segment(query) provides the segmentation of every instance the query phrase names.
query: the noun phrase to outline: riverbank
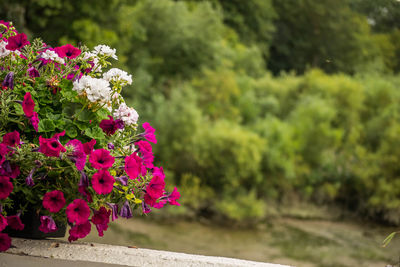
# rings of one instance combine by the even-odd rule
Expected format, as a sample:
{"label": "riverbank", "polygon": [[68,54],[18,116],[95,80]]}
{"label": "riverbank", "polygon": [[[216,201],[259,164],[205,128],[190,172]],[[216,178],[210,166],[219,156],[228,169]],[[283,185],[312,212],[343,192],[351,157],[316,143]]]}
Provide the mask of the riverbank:
{"label": "riverbank", "polygon": [[359,222],[347,222],[323,220],[308,220],[288,218],[277,218],[272,220],[267,224],[260,225],[255,229],[230,229],[226,227],[207,225],[196,222],[180,221],[161,222],[139,217],[128,220],[119,220],[111,225],[103,238],[99,238],[94,228],[91,234],[82,241],[173,251],[213,256],[220,256],[282,264],[311,267],[318,266],[363,266],[374,267],[398,264],[400,242],[400,238],[396,238],[385,248],[381,248],[381,243],[388,234],[397,229]]}

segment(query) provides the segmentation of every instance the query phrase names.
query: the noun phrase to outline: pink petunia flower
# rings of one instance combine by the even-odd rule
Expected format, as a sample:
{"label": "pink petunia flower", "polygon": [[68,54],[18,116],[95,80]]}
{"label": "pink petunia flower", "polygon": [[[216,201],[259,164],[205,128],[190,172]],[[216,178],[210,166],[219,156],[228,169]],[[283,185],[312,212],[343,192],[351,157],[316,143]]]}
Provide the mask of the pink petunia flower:
{"label": "pink petunia flower", "polygon": [[33,100],[30,92],[27,92],[24,97],[24,99],[22,103],[22,107],[25,115],[29,118],[33,116],[33,115],[35,104]]}
{"label": "pink petunia flower", "polygon": [[173,205],[180,206],[180,202],[179,204],[177,201],[180,197],[181,196],[179,192],[178,192],[176,187],[174,187],[174,190],[169,194],[167,199],[170,205]]}
{"label": "pink petunia flower", "polygon": [[124,124],[122,120],[118,119],[116,120],[115,121],[113,117],[109,115],[109,119],[107,120],[105,120],[105,119],[100,122],[99,126],[103,131],[105,133],[110,136],[111,135],[113,135],[118,129],[122,129],[124,128]]}
{"label": "pink petunia flower", "polygon": [[81,50],[75,47],[70,44],[67,44],[60,47],[56,47],[55,50],[55,51],[58,55],[58,56],[63,58],[66,57],[70,59],[74,59],[75,58],[81,54]]}
{"label": "pink petunia flower", "polygon": [[145,141],[139,141],[134,144],[138,147],[143,159],[143,165],[147,168],[151,169],[155,166],[153,164],[154,158],[154,157],[150,143],[149,143]]}
{"label": "pink petunia flower", "polygon": [[125,170],[131,180],[137,178],[141,170],[142,164],[142,160],[135,152],[131,155],[126,157],[125,160]]}
{"label": "pink petunia flower", "polygon": [[53,190],[55,191],[48,192],[44,195],[42,203],[44,208],[48,210],[53,213],[55,213],[59,211],[64,207],[66,203],[63,192],[58,190]]}
{"label": "pink petunia flower", "polygon": [[84,150],[84,151],[86,155],[90,155],[94,148],[95,143],[96,145],[96,141],[97,140],[93,139],[91,141],[84,143],[83,142]]}
{"label": "pink petunia flower", "polygon": [[[6,159],[6,155],[8,154],[9,150],[10,149],[8,149],[6,144],[0,143],[0,165],[4,163]],[[1,167],[0,169],[1,171]]]}
{"label": "pink petunia flower", "polygon": [[58,228],[57,228],[56,224],[51,216],[42,216],[40,217],[41,225],[39,226],[39,230],[45,233],[53,232],[57,231]]}
{"label": "pink petunia flower", "polygon": [[107,210],[106,208],[102,206],[99,210],[94,212],[94,214],[91,219],[91,222],[96,225],[96,227],[98,231],[99,236],[104,236],[103,231],[106,231],[108,228],[108,224],[110,220],[111,210]]}
{"label": "pink petunia flower", "polygon": [[115,158],[109,154],[111,152],[105,149],[96,149],[98,150],[94,150],[90,155],[89,160],[93,168],[98,169],[106,169],[111,168],[115,161]]}
{"label": "pink petunia flower", "polygon": [[155,129],[153,127],[152,128],[148,122],[146,122],[142,124],[142,126],[145,130],[146,131],[142,134],[147,141],[151,142],[156,144],[157,142],[156,138],[154,132],[155,134]]}
{"label": "pink petunia flower", "polygon": [[157,175],[152,174],[154,175],[152,179],[148,185],[147,184],[146,191],[148,195],[155,199],[156,199],[162,196],[164,192],[165,184],[164,178],[160,175],[156,174]]}
{"label": "pink petunia flower", "polygon": [[18,35],[12,36],[8,38],[8,43],[6,47],[6,49],[13,51],[18,50],[19,50],[25,46],[25,45],[29,45],[30,43],[27,38],[26,34],[23,33],[19,33]]}
{"label": "pink petunia flower", "polygon": [[72,146],[74,149],[74,151],[69,155],[68,156],[75,164],[78,170],[83,170],[85,166],[87,156],[85,153],[83,144],[78,140],[76,139],[74,139],[67,142],[66,146]]}
{"label": "pink petunia flower", "polygon": [[66,152],[66,150],[61,144],[59,141],[59,137],[64,135],[65,131],[61,132],[63,133],[58,133],[54,134],[52,138],[44,138],[40,136],[39,137],[39,143],[40,147],[39,148],[39,152],[40,152],[46,155],[46,156],[59,157],[61,151],[62,152]]}
{"label": "pink petunia flower", "polygon": [[8,235],[4,233],[0,233],[0,251],[4,251],[8,250],[11,246],[11,239]]}
{"label": "pink petunia flower", "polygon": [[91,225],[89,221],[87,220],[81,224],[77,224],[72,227],[69,231],[70,236],[68,237],[68,241],[70,242],[75,241],[80,238],[84,238],[85,237],[90,233],[91,229]]}
{"label": "pink petunia flower", "polygon": [[15,230],[23,230],[25,226],[22,222],[18,213],[17,215],[7,216],[7,223],[9,227]]}
{"label": "pink petunia flower", "polygon": [[0,214],[0,232],[4,230],[7,226],[8,225],[7,220],[4,216]]}
{"label": "pink petunia flower", "polygon": [[67,206],[66,213],[68,220],[71,223],[75,223],[80,224],[85,223],[88,219],[90,215],[90,210],[88,205],[85,200],[79,199],[75,199],[74,201]]}
{"label": "pink petunia flower", "polygon": [[36,132],[38,132],[38,128],[39,120],[38,114],[37,112],[33,112],[33,114],[29,119],[32,125]]}
{"label": "pink petunia flower", "polygon": [[[6,176],[13,179],[17,178],[20,174],[20,171],[19,166],[14,164],[10,164],[10,161],[7,160],[3,162],[0,169],[0,176]],[[1,143],[0,146],[1,148]]]}
{"label": "pink petunia flower", "polygon": [[29,77],[32,78],[40,77],[40,74],[38,70],[33,67],[29,67],[31,68],[28,68],[28,71],[27,69]]}
{"label": "pink petunia flower", "polygon": [[13,185],[10,181],[10,178],[5,176],[0,176],[0,200],[5,199],[9,196],[13,189]]}
{"label": "pink petunia flower", "polygon": [[20,139],[20,135],[18,131],[15,131],[8,133],[3,136],[2,144],[3,144],[7,146],[14,147],[19,146],[21,143]]}
{"label": "pink petunia flower", "polygon": [[113,189],[113,185],[115,181],[114,177],[106,170],[100,170],[92,176],[92,186],[96,193],[105,195],[111,193],[112,189]]}

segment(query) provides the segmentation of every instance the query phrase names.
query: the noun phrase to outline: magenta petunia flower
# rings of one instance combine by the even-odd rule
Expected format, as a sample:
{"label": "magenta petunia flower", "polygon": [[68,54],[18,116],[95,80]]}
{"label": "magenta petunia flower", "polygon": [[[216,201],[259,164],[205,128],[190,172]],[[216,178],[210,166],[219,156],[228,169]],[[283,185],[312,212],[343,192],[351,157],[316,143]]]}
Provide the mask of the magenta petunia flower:
{"label": "magenta petunia flower", "polygon": [[76,139],[74,139],[67,142],[66,146],[72,146],[74,149],[74,151],[69,155],[68,156],[75,164],[78,170],[83,170],[85,166],[87,156],[85,153],[83,144],[78,140]]}
{"label": "magenta petunia flower", "polygon": [[90,215],[90,210],[88,205],[85,200],[79,199],[75,199],[74,201],[67,206],[66,213],[68,220],[71,223],[75,223],[80,224],[85,223],[88,219]]}
{"label": "magenta petunia flower", "polygon": [[56,224],[51,216],[40,216],[41,225],[39,226],[39,230],[45,233],[53,232],[57,231],[58,228],[57,228]]}
{"label": "magenta petunia flower", "polygon": [[142,124],[142,126],[145,130],[146,131],[142,134],[145,138],[148,141],[156,144],[157,142],[156,138],[154,132],[155,134],[155,129],[151,127],[149,123],[147,122],[146,122]]}
{"label": "magenta petunia flower", "polygon": [[9,196],[13,189],[13,185],[10,181],[10,178],[6,176],[0,176],[0,200],[5,199]]}
{"label": "magenta petunia flower", "polygon": [[98,150],[94,150],[90,155],[89,160],[93,168],[98,169],[107,169],[111,167],[115,161],[115,158],[109,154],[111,152],[105,149],[96,149]]}
{"label": "magenta petunia flower", "polygon": [[150,206],[152,207],[156,204],[157,200],[157,198],[154,198],[147,193],[144,196],[144,203],[145,203]]}
{"label": "magenta petunia flower", "polygon": [[58,55],[58,56],[63,58],[66,57],[70,59],[74,59],[75,58],[81,54],[81,50],[75,47],[70,44],[67,44],[60,47],[56,47],[55,50],[55,51]]}
{"label": "magenta petunia flower", "polygon": [[156,174],[155,176],[153,172],[153,177],[148,185],[147,184],[146,190],[147,194],[149,194],[152,198],[156,199],[162,196],[164,192],[165,184],[164,178],[160,175]]}
{"label": "magenta petunia flower", "polygon": [[102,206],[99,210],[94,212],[94,214],[91,219],[91,222],[96,225],[96,227],[98,231],[99,236],[104,236],[103,231],[106,231],[108,228],[108,224],[110,220],[111,210],[107,210],[106,208]]}
{"label": "magenta petunia flower", "polygon": [[[9,150],[10,149],[8,149],[6,144],[0,143],[0,164],[4,164],[2,163],[6,161],[6,155],[8,154]],[[3,168],[0,168],[0,172],[2,169]]]}
{"label": "magenta petunia flower", "polygon": [[40,74],[38,70],[33,67],[29,67],[31,68],[28,68],[28,71],[27,69],[29,77],[32,78],[40,77]]}
{"label": "magenta petunia flower", "polygon": [[142,211],[145,215],[146,214],[151,212],[151,209],[149,205],[148,205],[144,202],[142,202]]}
{"label": "magenta petunia flower", "polygon": [[70,242],[75,241],[80,238],[84,238],[85,237],[90,233],[91,229],[91,225],[89,221],[87,220],[81,224],[77,224],[72,227],[69,231],[70,236],[68,237],[68,241]]}
{"label": "magenta petunia flower", "polygon": [[7,216],[7,223],[9,227],[15,230],[23,230],[25,226],[22,222],[18,213],[17,215]]}
{"label": "magenta petunia flower", "polygon": [[95,143],[96,145],[96,141],[97,140],[93,139],[91,141],[84,143],[83,142],[84,150],[84,151],[86,155],[90,155],[94,148]]}
{"label": "magenta petunia flower", "polygon": [[64,207],[66,202],[64,196],[63,192],[58,190],[53,190],[55,191],[48,192],[44,195],[42,203],[44,208],[48,210],[53,213],[55,213],[59,211]]}
{"label": "magenta petunia flower", "polygon": [[93,201],[92,197],[90,193],[87,188],[88,187],[82,186],[78,186],[78,190],[81,195],[86,198],[87,202],[92,203]]}
{"label": "magenta petunia flower", "polygon": [[8,250],[11,246],[11,239],[8,235],[4,233],[0,233],[0,251],[4,251]]}
{"label": "magenta petunia flower", "polygon": [[38,128],[39,120],[38,114],[37,112],[33,112],[33,114],[29,119],[32,125],[36,132],[38,132]]}
{"label": "magenta petunia flower", "polygon": [[113,117],[109,115],[109,119],[107,120],[105,120],[105,119],[100,122],[99,126],[103,131],[105,133],[108,135],[113,135],[118,129],[122,129],[124,128],[124,124],[122,120],[118,119],[116,120],[115,121]]}
{"label": "magenta petunia flower", "polygon": [[125,160],[125,170],[131,180],[137,178],[141,170],[142,164],[142,160],[135,152],[131,155],[126,157]]}
{"label": "magenta petunia flower", "polygon": [[46,155],[46,156],[59,157],[61,151],[62,152],[66,152],[66,150],[61,144],[59,141],[59,137],[64,135],[65,131],[61,132],[63,133],[58,133],[54,134],[52,138],[44,138],[40,136],[39,137],[39,143],[40,147],[39,148],[39,152],[40,152]]}
{"label": "magenta petunia flower", "polygon": [[20,139],[20,135],[18,131],[15,131],[8,133],[3,136],[3,139],[2,144],[12,147],[15,147],[20,145],[21,143]]}
{"label": "magenta petunia flower", "polygon": [[149,143],[145,141],[139,141],[135,143],[136,147],[137,145],[138,147],[143,159],[143,164],[146,168],[150,168],[151,169],[155,166],[153,165],[154,157],[150,143]]}
{"label": "magenta petunia flower", "polygon": [[100,170],[92,176],[92,186],[96,193],[105,195],[111,193],[112,189],[113,189],[113,185],[115,181],[114,177],[106,170]]}
{"label": "magenta petunia flower", "polygon": [[22,106],[24,113],[28,118],[33,116],[33,115],[35,104],[33,100],[30,92],[27,92],[24,97],[24,99],[22,103]]}
{"label": "magenta petunia flower", "polygon": [[5,48],[12,51],[19,50],[26,45],[29,45],[30,43],[27,38],[26,34],[23,33],[19,33],[18,35],[12,36],[8,38],[8,43]]}
{"label": "magenta petunia flower", "polygon": [[8,225],[7,220],[4,216],[0,214],[0,232],[4,230],[7,226]]}
{"label": "magenta petunia flower", "polygon": [[179,204],[177,201],[180,197],[181,196],[179,192],[178,192],[176,187],[174,187],[174,190],[169,194],[167,199],[170,205],[175,205],[180,206],[180,202]]}

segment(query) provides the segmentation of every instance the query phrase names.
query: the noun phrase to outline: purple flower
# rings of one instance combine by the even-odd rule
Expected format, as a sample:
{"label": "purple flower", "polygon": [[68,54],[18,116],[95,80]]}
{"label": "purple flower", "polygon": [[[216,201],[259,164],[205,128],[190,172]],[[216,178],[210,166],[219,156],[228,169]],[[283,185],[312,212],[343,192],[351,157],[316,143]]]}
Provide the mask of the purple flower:
{"label": "purple flower", "polygon": [[131,208],[128,201],[126,200],[122,207],[121,208],[120,214],[119,214],[120,216],[128,219],[132,217],[133,216],[132,213]]}
{"label": "purple flower", "polygon": [[3,87],[7,87],[11,89],[12,91],[14,88],[14,72],[9,72],[5,77],[5,78],[2,84]]}
{"label": "purple flower", "polygon": [[121,177],[116,177],[115,179],[120,182],[123,186],[127,186],[128,182],[128,179],[130,179],[126,176],[119,176]]}
{"label": "purple flower", "polygon": [[144,202],[142,202],[142,212],[146,214],[151,212],[151,209],[149,205],[148,205]]}
{"label": "purple flower", "polygon": [[118,205],[114,203],[107,203],[107,204],[112,210],[112,221],[116,220],[118,217]]}
{"label": "purple flower", "polygon": [[89,180],[87,174],[85,172],[81,171],[81,177],[80,181],[78,185],[79,187],[83,186],[84,187],[88,187],[89,185]]}
{"label": "purple flower", "polygon": [[57,227],[56,224],[51,216],[42,216],[40,217],[41,225],[39,226],[39,230],[45,233],[47,233],[57,231]]}
{"label": "purple flower", "polygon": [[40,75],[38,71],[38,70],[33,67],[29,67],[31,68],[28,68],[28,71],[27,69],[29,77],[32,78],[40,77]]}
{"label": "purple flower", "polygon": [[108,143],[107,145],[108,149],[113,150],[114,150],[115,146],[111,143]]}
{"label": "purple flower", "polygon": [[35,183],[34,182],[33,177],[33,173],[34,173],[36,169],[34,168],[33,168],[28,175],[26,179],[26,183],[29,187],[33,187]]}
{"label": "purple flower", "polygon": [[75,164],[78,170],[81,171],[83,170],[86,162],[87,157],[85,153],[83,144],[78,140],[76,139],[74,139],[67,142],[66,146],[71,146],[73,147],[73,151],[72,154],[68,154],[68,156]]}

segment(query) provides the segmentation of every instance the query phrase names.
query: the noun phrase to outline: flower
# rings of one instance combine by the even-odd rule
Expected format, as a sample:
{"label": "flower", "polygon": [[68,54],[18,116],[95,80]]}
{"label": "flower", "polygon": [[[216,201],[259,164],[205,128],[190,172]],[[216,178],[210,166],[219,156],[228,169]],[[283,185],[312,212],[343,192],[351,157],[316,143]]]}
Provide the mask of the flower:
{"label": "flower", "polygon": [[70,242],[75,241],[80,238],[84,238],[85,237],[90,233],[91,229],[91,225],[89,221],[87,219],[86,221],[80,224],[77,224],[72,227],[69,231],[70,236],[68,237],[68,241]]}
{"label": "flower", "polygon": [[2,82],[2,86],[5,87],[7,87],[12,90],[14,89],[14,72],[9,72],[5,77],[4,81]]}
{"label": "flower", "polygon": [[177,201],[180,197],[181,196],[179,192],[178,192],[176,187],[174,187],[174,190],[169,194],[167,199],[170,205],[175,205],[180,206],[180,202],[179,204]]}
{"label": "flower", "polygon": [[107,81],[115,83],[118,82],[122,84],[123,85],[128,85],[132,84],[132,76],[130,75],[126,72],[117,68],[112,68],[107,72],[103,74],[103,79]]}
{"label": "flower", "polygon": [[33,115],[35,104],[33,100],[30,92],[27,92],[24,97],[24,99],[22,103],[22,107],[25,114],[28,118],[33,116]]}
{"label": "flower", "polygon": [[145,215],[146,214],[151,212],[151,208],[148,206],[150,205],[148,205],[144,202],[142,202],[142,211]]}
{"label": "flower", "polygon": [[40,216],[41,225],[39,226],[39,230],[45,233],[54,232],[58,229],[56,224],[51,216]]}
{"label": "flower", "polygon": [[128,155],[125,159],[125,171],[128,175],[130,179],[134,179],[138,177],[140,171],[142,166],[142,160],[135,152],[129,156]]}
{"label": "flower", "polygon": [[66,146],[70,146],[73,147],[73,152],[67,156],[76,164],[77,170],[79,170],[80,171],[84,169],[86,161],[87,156],[85,153],[83,144],[78,140],[76,139],[74,139],[67,142]]}
{"label": "flower", "polygon": [[5,199],[9,196],[13,189],[13,185],[10,181],[9,177],[4,176],[0,176],[0,200]]}
{"label": "flower", "polygon": [[114,177],[106,170],[100,170],[92,176],[92,186],[96,193],[105,195],[111,193],[112,189],[113,189],[113,185],[115,181]]}
{"label": "flower", "polygon": [[116,49],[113,49],[106,45],[97,45],[94,49],[93,53],[94,55],[98,55],[110,57],[115,58],[113,59],[118,60],[118,57],[116,55]]}
{"label": "flower", "polygon": [[143,165],[148,168],[150,168],[150,169],[154,167],[153,163],[154,159],[154,157],[150,143],[149,143],[145,141],[139,141],[134,144],[137,146],[138,146],[140,152],[143,158]]}
{"label": "flower", "polygon": [[9,227],[15,230],[23,230],[25,226],[22,222],[20,218],[19,214],[15,214],[17,215],[7,216],[7,223]]}
{"label": "flower", "polygon": [[29,187],[33,187],[35,183],[34,182],[33,178],[33,174],[35,170],[35,168],[33,168],[28,175],[25,181],[26,183]]}
{"label": "flower", "polygon": [[121,120],[127,125],[132,125],[137,123],[139,116],[135,109],[131,108],[130,108],[124,103],[122,103],[117,110],[113,113],[114,117]]}
{"label": "flower", "polygon": [[38,132],[38,126],[39,122],[38,113],[34,112],[33,113],[33,114],[29,119],[36,132]]}
{"label": "flower", "polygon": [[4,216],[0,214],[0,232],[4,230],[7,226],[8,225],[7,220]]}
{"label": "flower", "polygon": [[90,210],[88,205],[87,202],[81,199],[75,199],[74,201],[67,206],[66,213],[68,220],[71,223],[75,223],[80,224],[85,223],[88,219],[90,215]]}
{"label": "flower", "polygon": [[113,117],[109,115],[109,120],[105,120],[105,119],[100,122],[99,126],[103,131],[105,133],[108,135],[113,135],[118,129],[122,129],[124,128],[124,124],[122,120],[118,119],[116,120],[115,121]]}
{"label": "flower", "polygon": [[119,176],[121,177],[116,177],[115,179],[120,182],[123,186],[127,186],[128,184],[128,179],[130,179],[126,176]]}
{"label": "flower", "polygon": [[22,33],[19,33],[18,35],[12,36],[8,38],[8,43],[6,47],[5,48],[12,51],[19,50],[25,46],[30,44],[30,43],[27,39],[27,38],[26,34]]}
{"label": "flower", "polygon": [[55,213],[59,211],[64,207],[66,202],[64,196],[63,192],[58,190],[53,190],[55,191],[48,192],[44,195],[42,203],[44,208],[50,211],[51,212]]}
{"label": "flower", "polygon": [[32,78],[40,77],[40,74],[38,70],[33,67],[29,67],[31,68],[28,68],[28,71],[27,69],[29,77]]}
{"label": "flower", "polygon": [[145,129],[145,133],[144,131],[143,135],[147,141],[151,142],[156,144],[157,142],[156,138],[154,132],[155,134],[155,129],[151,127],[149,123],[147,122],[146,122],[142,124],[142,127]]}
{"label": "flower", "polygon": [[[6,176],[13,179],[19,176],[20,174],[20,170],[18,166],[19,165],[12,164],[11,165],[9,160],[5,160],[2,164],[0,170],[0,176]],[[4,145],[0,144],[0,150],[1,152],[1,147]]]}
{"label": "flower", "polygon": [[107,203],[107,205],[111,208],[112,212],[112,221],[116,220],[118,217],[118,205],[114,203]]}
{"label": "flower", "polygon": [[121,208],[119,216],[120,214],[120,216],[128,219],[132,217],[133,216],[132,213],[131,208],[128,201],[126,200],[122,207]]}
{"label": "flower", "polygon": [[153,198],[157,199],[157,198],[161,197],[164,191],[165,183],[164,178],[160,175],[156,174],[155,176],[153,172],[153,177],[148,185],[147,184],[146,190],[147,194]]}
{"label": "flower", "polygon": [[59,141],[59,136],[64,136],[65,132],[64,130],[63,132],[58,134],[54,134],[52,138],[44,138],[41,136],[39,136],[39,142],[40,148],[39,146],[39,151],[47,156],[52,157],[59,157],[61,151],[62,152],[66,152],[66,150],[61,144]]}
{"label": "flower", "polygon": [[0,251],[4,251],[8,250],[11,246],[11,239],[8,235],[4,233],[0,233]]}
{"label": "flower", "polygon": [[91,219],[91,222],[96,225],[96,227],[98,231],[99,236],[103,236],[104,235],[103,232],[104,231],[108,229],[109,218],[111,214],[111,210],[107,210],[106,208],[102,206],[99,210],[94,212],[94,214]]}
{"label": "flower", "polygon": [[84,143],[83,142],[84,151],[86,155],[90,155],[94,148],[95,143],[96,145],[96,141],[97,140],[93,139],[91,141]]}
{"label": "flower", "polygon": [[41,54],[41,58],[42,58],[46,60],[50,60],[56,62],[60,64],[65,64],[65,62],[63,58],[59,57],[57,53],[55,51],[48,49]]}
{"label": "flower", "polygon": [[94,169],[106,169],[111,168],[115,161],[115,158],[109,154],[111,152],[105,149],[98,149],[96,150],[95,150],[90,154],[89,161]]}
{"label": "flower", "polygon": [[[0,36],[0,58],[2,58],[8,56],[10,54],[10,50],[6,49],[7,44],[8,43],[3,40],[2,41]],[[0,35],[1,37],[1,33]]]}
{"label": "flower", "polygon": [[5,146],[15,147],[21,144],[20,137],[20,135],[18,131],[15,131],[8,133],[3,136],[3,139],[2,144],[7,145]]}
{"label": "flower", "polygon": [[63,58],[64,57],[66,57],[70,59],[74,59],[75,58],[81,54],[81,50],[75,47],[70,44],[67,44],[60,47],[56,47],[55,50],[58,55],[59,56]]}
{"label": "flower", "polygon": [[102,79],[93,78],[89,76],[82,76],[82,78],[78,80],[73,83],[73,90],[77,91],[79,95],[86,95],[87,99],[91,102],[96,102],[105,103],[111,100],[111,94],[112,92],[108,82]]}
{"label": "flower", "polygon": [[[9,149],[7,147],[7,145],[3,143],[0,143],[0,164],[4,164],[2,163],[5,162],[6,158],[7,153],[8,155]],[[0,170],[2,169],[1,167]]]}

